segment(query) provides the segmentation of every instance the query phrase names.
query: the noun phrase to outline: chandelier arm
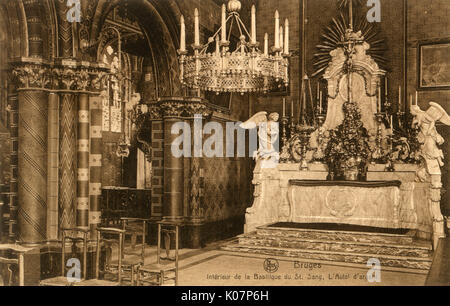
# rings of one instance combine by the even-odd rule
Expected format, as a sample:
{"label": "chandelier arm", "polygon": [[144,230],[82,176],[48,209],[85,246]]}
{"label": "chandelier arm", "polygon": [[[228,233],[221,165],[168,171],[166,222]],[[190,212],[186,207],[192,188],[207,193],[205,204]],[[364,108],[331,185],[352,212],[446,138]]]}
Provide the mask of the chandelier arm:
{"label": "chandelier arm", "polygon": [[239,20],[239,18],[236,14],[235,17],[235,18],[240,34],[240,36],[243,36],[243,34]]}
{"label": "chandelier arm", "polygon": [[240,18],[241,17],[237,16],[237,19],[240,23],[245,31],[245,32],[247,35],[249,39],[250,40],[251,40],[251,36],[250,33],[249,33],[247,28],[243,22]]}
{"label": "chandelier arm", "polygon": [[[232,19],[231,20],[230,27],[227,40],[230,41],[231,36],[234,22],[234,18]],[[230,18],[232,17],[230,14]]]}

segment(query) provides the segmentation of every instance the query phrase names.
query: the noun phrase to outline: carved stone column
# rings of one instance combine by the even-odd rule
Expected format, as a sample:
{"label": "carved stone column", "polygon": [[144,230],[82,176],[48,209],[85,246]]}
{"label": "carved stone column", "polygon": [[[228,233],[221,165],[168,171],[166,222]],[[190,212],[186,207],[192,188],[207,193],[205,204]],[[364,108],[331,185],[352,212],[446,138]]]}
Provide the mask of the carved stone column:
{"label": "carved stone column", "polygon": [[10,122],[9,122],[11,142],[11,160],[10,164],[11,170],[11,175],[9,201],[9,208],[10,214],[9,223],[8,238],[11,242],[15,241],[17,231],[16,227],[17,223],[18,197],[18,149],[19,145],[18,130],[18,94],[10,94],[8,97],[8,103],[11,107],[10,114]]}
{"label": "carved stone column", "polygon": [[47,217],[47,164],[48,142],[47,136],[48,130],[48,95],[45,88],[49,81],[49,68],[38,63],[19,63],[12,71],[17,83],[18,91],[18,179],[18,231],[17,238],[21,243],[33,245],[46,241],[47,237],[46,221]]}
{"label": "carved stone column", "polygon": [[184,169],[184,164],[183,157],[176,157],[172,154],[171,145],[178,136],[171,134],[172,126],[180,122],[180,119],[169,115],[164,118],[164,185],[163,208],[163,221],[174,222],[178,222],[184,220],[183,213]]}
{"label": "carved stone column", "polygon": [[102,187],[102,112],[102,97],[100,96],[90,97],[90,156],[89,160],[90,174],[89,191],[90,201],[89,224],[90,224],[91,234],[95,234],[96,229],[101,220],[101,211],[100,211]]}
{"label": "carved stone column", "polygon": [[89,96],[85,93],[80,93],[78,97],[78,121],[77,128],[78,126],[77,141],[77,162],[78,160],[77,169],[77,220],[76,224],[78,227],[89,228],[89,156],[90,158],[89,139],[90,130],[89,127],[90,123],[89,116],[90,118],[89,109]]}
{"label": "carved stone column", "polygon": [[19,139],[18,162],[18,196],[19,200],[18,219],[18,226],[19,230],[18,237],[19,241],[26,244],[37,244],[46,241],[47,190],[47,154],[48,150],[47,143],[47,93],[40,91],[33,91],[25,89],[19,92]]}
{"label": "carved stone column", "polygon": [[73,227],[75,224],[75,217],[77,181],[76,168],[77,170],[77,155],[76,120],[77,116],[76,99],[73,94],[63,93],[60,97],[60,129],[59,166],[59,176],[60,180],[59,187],[59,221],[60,227]]}

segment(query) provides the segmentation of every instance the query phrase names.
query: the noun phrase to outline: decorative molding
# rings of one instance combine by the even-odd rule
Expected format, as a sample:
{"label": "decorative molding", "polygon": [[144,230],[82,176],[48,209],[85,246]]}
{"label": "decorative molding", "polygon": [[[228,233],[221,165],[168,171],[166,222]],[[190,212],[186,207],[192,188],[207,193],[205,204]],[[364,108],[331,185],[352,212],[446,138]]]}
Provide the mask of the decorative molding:
{"label": "decorative molding", "polygon": [[11,74],[12,80],[16,84],[19,89],[40,89],[48,91],[63,91],[86,92],[97,92],[106,87],[106,78],[109,74],[109,70],[101,65],[91,65],[91,63],[71,61],[71,62],[52,64],[40,62],[22,62],[12,64]]}

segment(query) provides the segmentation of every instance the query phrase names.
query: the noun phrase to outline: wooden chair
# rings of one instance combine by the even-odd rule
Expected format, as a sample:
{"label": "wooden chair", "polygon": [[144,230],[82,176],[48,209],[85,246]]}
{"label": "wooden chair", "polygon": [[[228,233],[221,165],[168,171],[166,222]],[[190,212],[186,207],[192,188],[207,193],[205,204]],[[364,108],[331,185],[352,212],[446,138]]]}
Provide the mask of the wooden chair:
{"label": "wooden chair", "polygon": [[7,255],[15,256],[17,258],[10,258],[10,256],[4,257],[0,257],[0,266],[4,267],[3,271],[5,271],[6,276],[2,277],[3,279],[3,285],[8,286],[15,286],[14,274],[11,266],[16,266],[18,269],[18,282],[19,286],[24,286],[25,279],[24,274],[24,254],[27,252],[33,250],[30,248],[26,248],[18,245],[8,244],[0,244],[0,252],[12,253]]}
{"label": "wooden chair", "polygon": [[[145,254],[146,238],[147,224],[150,220],[149,219],[135,218],[129,218],[125,217],[121,219],[122,225],[122,229],[125,231],[123,237],[124,238],[123,245],[124,249],[123,254],[122,268],[124,273],[123,280],[129,280],[132,286],[136,285],[137,280],[136,275],[137,275],[138,267],[145,265]],[[136,251],[137,236],[141,236],[141,244],[138,250]],[[128,235],[130,239],[130,242],[127,246],[126,239]]]}
{"label": "wooden chair", "polygon": [[[72,286],[76,282],[81,282],[87,278],[87,260],[88,238],[89,230],[84,228],[72,228],[68,229],[62,229],[62,243],[61,247],[62,251],[61,270],[61,276],[47,279],[41,281],[39,286]],[[82,256],[83,258],[83,262],[82,266],[83,270],[80,280],[74,281],[66,274],[69,267],[66,266],[66,246],[67,242],[70,242],[71,252],[71,258],[77,258],[77,243],[82,242],[83,246]]]}
{"label": "wooden chair", "polygon": [[[87,280],[73,284],[76,286],[120,286],[122,282],[122,266],[123,252],[124,230],[115,228],[98,228],[97,231],[96,265],[96,279]],[[104,268],[101,270],[100,258],[103,245],[105,252]],[[113,248],[115,245],[117,249],[117,265],[113,261]]]}
{"label": "wooden chair", "polygon": [[[179,238],[179,224],[159,223],[158,228],[157,263],[146,265],[139,267],[137,282],[138,286],[147,284],[150,285],[161,286],[168,285],[171,281],[176,287],[178,284],[178,260]],[[162,245],[162,235],[164,235],[164,252],[162,252],[161,243]],[[172,239],[175,239],[175,249],[171,250]],[[174,251],[174,255],[171,256],[172,251]]]}

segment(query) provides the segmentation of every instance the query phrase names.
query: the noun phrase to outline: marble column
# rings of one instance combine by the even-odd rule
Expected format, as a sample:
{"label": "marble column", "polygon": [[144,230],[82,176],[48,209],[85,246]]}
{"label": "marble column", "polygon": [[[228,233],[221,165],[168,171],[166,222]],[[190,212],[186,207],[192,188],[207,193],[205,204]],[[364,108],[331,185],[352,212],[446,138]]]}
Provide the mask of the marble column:
{"label": "marble column", "polygon": [[77,116],[76,99],[73,94],[63,93],[60,97],[60,133],[59,162],[60,166],[59,173],[59,223],[61,228],[73,227],[76,223],[75,218],[77,181],[77,142],[76,131],[77,127],[76,120]]}
{"label": "marble column", "polygon": [[90,171],[90,183],[89,187],[90,205],[90,213],[89,220],[91,235],[95,236],[95,231],[98,225],[101,221],[101,208],[102,168],[102,96],[96,96],[90,98],[90,153],[89,163]]}
{"label": "marble column", "polygon": [[47,93],[41,91],[21,90],[18,97],[19,105],[19,126],[18,173],[18,240],[25,244],[37,244],[46,240],[47,189],[47,124],[48,120],[47,116],[48,108]]}
{"label": "marble column", "polygon": [[78,130],[77,137],[77,213],[76,223],[77,227],[88,228],[89,226],[89,151],[89,136],[90,132],[89,125],[89,95],[85,93],[81,93],[78,97],[78,122],[77,126]]}

